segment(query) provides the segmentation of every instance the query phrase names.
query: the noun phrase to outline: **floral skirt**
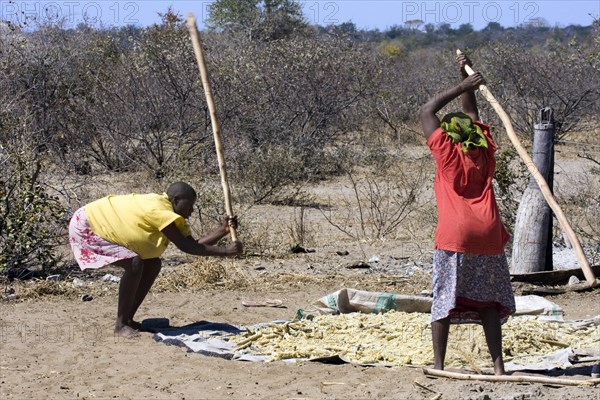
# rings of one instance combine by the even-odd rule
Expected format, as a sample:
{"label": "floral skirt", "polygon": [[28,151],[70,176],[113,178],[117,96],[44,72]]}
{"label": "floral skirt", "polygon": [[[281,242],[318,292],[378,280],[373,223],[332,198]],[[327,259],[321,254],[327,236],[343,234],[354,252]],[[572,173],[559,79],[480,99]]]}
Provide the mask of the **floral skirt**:
{"label": "floral skirt", "polygon": [[136,253],[120,245],[108,241],[100,237],[93,232],[89,224],[83,207],[77,210],[71,219],[69,226],[69,241],[76,260],[82,270],[90,268],[97,269],[120,260],[136,257]]}
{"label": "floral skirt", "polygon": [[451,323],[481,323],[477,309],[492,307],[497,309],[502,323],[506,321],[508,317],[515,312],[515,302],[511,284],[507,260],[504,253],[495,255],[484,255],[463,253],[441,250],[435,250],[433,260],[433,301],[431,313],[431,321],[436,321],[450,316]]}

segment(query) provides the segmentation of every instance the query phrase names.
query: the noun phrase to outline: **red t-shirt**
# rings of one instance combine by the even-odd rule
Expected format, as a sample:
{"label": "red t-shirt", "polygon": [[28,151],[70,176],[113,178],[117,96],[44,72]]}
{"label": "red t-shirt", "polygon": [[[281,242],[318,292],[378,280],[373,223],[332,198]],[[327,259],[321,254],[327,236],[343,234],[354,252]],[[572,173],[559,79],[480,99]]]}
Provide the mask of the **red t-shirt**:
{"label": "red t-shirt", "polygon": [[438,208],[438,221],[434,244],[436,249],[467,253],[492,255],[502,253],[509,236],[501,220],[493,189],[492,182],[496,164],[494,156],[496,145],[491,138],[488,125],[476,122],[482,129],[488,141],[488,148],[475,147],[466,153],[462,152],[460,143],[454,145],[446,133],[439,127],[426,141],[436,161],[436,172],[434,187]]}

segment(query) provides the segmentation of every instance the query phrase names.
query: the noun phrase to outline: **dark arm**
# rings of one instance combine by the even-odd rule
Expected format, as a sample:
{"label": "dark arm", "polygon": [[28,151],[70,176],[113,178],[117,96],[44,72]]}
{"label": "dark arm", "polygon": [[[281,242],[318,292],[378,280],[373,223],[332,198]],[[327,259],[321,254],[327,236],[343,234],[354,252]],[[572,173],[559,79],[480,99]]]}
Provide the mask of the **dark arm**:
{"label": "dark arm", "polygon": [[[163,234],[182,251],[189,254],[201,256],[233,256],[241,253],[243,248],[240,241],[232,242],[226,246],[216,246],[209,244],[210,240],[205,239],[216,239],[217,233],[221,228],[198,241],[194,240],[191,236],[184,237],[173,222],[162,230]],[[221,238],[219,237],[217,241]]]}
{"label": "dark arm", "polygon": [[467,91],[473,92],[478,86],[484,83],[484,79],[480,73],[476,72],[475,74],[468,76],[461,82],[457,85],[453,87],[435,95],[424,104],[420,109],[420,118],[425,138],[428,139],[431,135],[440,125],[440,120],[435,114],[451,101]]}
{"label": "dark arm", "polygon": [[[479,115],[478,111],[476,98],[474,90],[467,90],[461,94],[461,99],[462,109],[464,113],[468,115],[474,121],[479,121]],[[465,69],[465,65],[472,67],[472,64],[469,58],[463,53],[462,53],[455,58],[460,67],[462,81],[469,76]]]}
{"label": "dark arm", "polygon": [[222,238],[227,235],[228,231],[224,231],[220,228],[216,230],[197,240],[198,243],[206,245],[214,245]]}
{"label": "dark arm", "polygon": [[230,226],[237,230],[237,215],[232,217],[227,217],[224,221],[221,227],[218,228],[212,232],[205,236],[197,240],[198,243],[210,245],[214,245],[221,239],[226,236],[230,232],[229,228]]}

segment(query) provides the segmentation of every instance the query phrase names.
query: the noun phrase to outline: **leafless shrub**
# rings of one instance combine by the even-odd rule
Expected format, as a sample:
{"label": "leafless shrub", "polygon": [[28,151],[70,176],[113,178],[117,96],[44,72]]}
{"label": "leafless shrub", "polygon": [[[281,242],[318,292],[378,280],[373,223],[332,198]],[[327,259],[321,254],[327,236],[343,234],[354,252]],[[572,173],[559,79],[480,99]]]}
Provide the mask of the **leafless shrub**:
{"label": "leafless shrub", "polygon": [[497,151],[496,156],[496,169],[493,182],[496,197],[503,223],[509,232],[513,232],[519,205],[523,193],[529,181],[529,175],[526,167],[523,162],[519,159],[516,150],[510,146]]}
{"label": "leafless shrub", "polygon": [[380,87],[374,100],[371,104],[374,109],[371,114],[381,120],[393,139],[409,143],[418,141],[421,136],[420,128],[418,124],[417,111],[432,95],[446,86],[448,81],[456,80],[458,74],[451,74],[457,69],[452,64],[452,55],[447,52],[432,52],[425,49],[418,49],[414,51],[396,58],[387,59],[384,65]]}
{"label": "leafless shrub", "polygon": [[366,239],[373,240],[388,237],[396,232],[413,212],[418,208],[417,199],[423,190],[428,179],[422,166],[426,159],[422,159],[416,166],[404,163],[388,170],[383,174],[369,174],[361,179],[351,172],[348,173],[349,187],[351,195],[345,196],[341,206],[329,205],[328,209],[321,208],[321,212],[329,223],[345,234],[356,239]]}
{"label": "leafless shrub", "polygon": [[[572,228],[581,242],[582,246],[585,250],[589,260],[593,264],[600,262],[600,218],[597,217],[600,215],[600,176],[597,174],[572,173],[562,185],[557,185],[556,192],[557,201],[561,204]],[[561,237],[562,233],[562,229],[559,224],[554,223],[554,237]]]}
{"label": "leafless shrub", "polygon": [[365,45],[339,38],[315,38],[295,37],[288,40],[259,43],[235,35],[211,37],[214,41],[209,56],[214,69],[215,91],[218,95],[225,145],[231,158],[232,178],[257,203],[294,201],[294,196],[302,195],[299,187],[325,177],[326,172],[337,169],[335,157],[341,153],[331,152],[332,147],[344,142],[351,133],[359,128],[366,110],[360,106],[375,93],[380,73],[378,64]]}
{"label": "leafless shrub", "polygon": [[[515,129],[526,137],[531,137],[533,130],[533,126],[537,121],[538,110],[548,106],[553,108],[557,129],[557,138],[563,139],[579,126],[579,122],[595,108],[600,98],[600,71],[591,64],[580,52],[581,48],[575,42],[572,46],[550,45],[546,48],[526,48],[515,42],[494,43],[481,48],[477,53],[477,58],[486,61],[480,66],[489,84],[511,118]],[[585,50],[586,55],[591,50]]]}
{"label": "leafless shrub", "polygon": [[288,228],[288,234],[290,239],[294,245],[301,245],[306,246],[310,244],[314,239],[312,230],[310,225],[306,219],[306,211],[304,207],[300,207],[296,209],[295,208],[292,220]]}
{"label": "leafless shrub", "polygon": [[239,194],[248,202],[256,204],[267,203],[292,204],[303,195],[303,190],[308,180],[304,172],[303,158],[295,149],[282,146],[266,145],[253,151],[251,158],[249,153],[245,158],[236,162],[235,177]]}
{"label": "leafless shrub", "polygon": [[241,237],[243,237],[245,255],[252,257],[254,256],[270,258],[282,258],[289,254],[290,245],[287,239],[286,228],[284,224],[279,224],[271,218],[255,218],[252,220],[246,220],[243,227],[247,227],[246,233],[241,232]]}

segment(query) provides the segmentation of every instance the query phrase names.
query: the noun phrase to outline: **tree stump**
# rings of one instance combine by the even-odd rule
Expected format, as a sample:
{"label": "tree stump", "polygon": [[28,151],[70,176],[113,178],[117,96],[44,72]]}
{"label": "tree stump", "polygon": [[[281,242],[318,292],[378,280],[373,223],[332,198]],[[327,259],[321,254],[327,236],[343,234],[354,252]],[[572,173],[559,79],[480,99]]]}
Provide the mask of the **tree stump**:
{"label": "tree stump", "polygon": [[[514,231],[513,244],[513,251],[510,271],[514,274],[520,274],[552,270],[552,212],[537,183],[532,176],[519,204]],[[551,108],[545,108],[540,111],[540,122],[534,126],[533,149],[533,161],[536,166],[549,185],[552,190],[554,154],[554,129],[553,112]]]}

